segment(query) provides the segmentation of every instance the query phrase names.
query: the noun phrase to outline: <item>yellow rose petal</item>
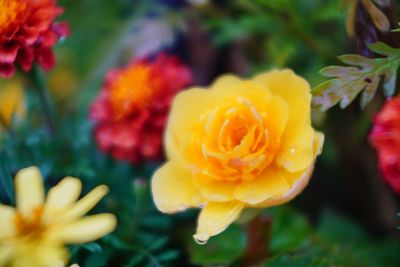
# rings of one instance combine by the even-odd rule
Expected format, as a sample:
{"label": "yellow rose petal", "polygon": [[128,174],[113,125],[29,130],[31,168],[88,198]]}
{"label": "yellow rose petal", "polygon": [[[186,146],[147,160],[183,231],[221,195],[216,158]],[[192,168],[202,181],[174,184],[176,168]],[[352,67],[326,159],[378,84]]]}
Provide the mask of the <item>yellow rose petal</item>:
{"label": "yellow rose petal", "polygon": [[311,98],[310,87],[307,81],[300,77],[290,70],[284,70],[282,71],[276,70],[255,77],[255,79],[261,82],[267,86],[273,94],[282,97],[288,104],[290,110],[289,117],[285,131],[281,140],[282,147],[278,153],[278,163],[287,169],[292,172],[303,170],[310,164],[313,158],[312,150],[313,130],[311,126],[310,109],[311,111]]}
{"label": "yellow rose petal", "polygon": [[180,92],[174,99],[166,129],[165,140],[166,152],[169,159],[178,159],[177,153],[179,150],[185,134],[193,131],[193,127],[198,123],[202,114],[212,106],[215,101],[206,89],[193,88]]}
{"label": "yellow rose petal", "polygon": [[108,187],[104,185],[100,185],[94,189],[81,199],[75,204],[66,212],[62,215],[61,215],[59,219],[62,220],[71,221],[83,216],[95,206],[109,191]]}
{"label": "yellow rose petal", "polygon": [[290,123],[301,123],[310,122],[311,98],[310,87],[307,81],[300,77],[296,75],[293,71],[289,70],[275,70],[270,72],[256,76],[254,80],[258,81],[264,84],[270,90],[273,95],[277,95],[281,97],[288,103],[290,110],[290,117],[289,119]]}
{"label": "yellow rose petal", "polygon": [[59,210],[67,207],[76,202],[79,197],[82,188],[82,184],[80,180],[76,178],[70,177],[66,177],[56,185],[56,186],[49,190],[47,197],[46,204],[46,209],[53,210]]}
{"label": "yellow rose petal", "polygon": [[246,203],[253,205],[260,203],[269,198],[271,198],[285,194],[289,188],[289,184],[288,183],[283,175],[284,171],[278,168],[268,168],[258,177],[253,180],[245,181],[238,185],[234,193],[235,198]]}
{"label": "yellow rose petal", "polygon": [[212,89],[212,93],[219,97],[221,102],[221,99],[237,99],[235,100],[245,99],[249,100],[257,106],[264,106],[265,102],[271,97],[271,93],[268,87],[261,83],[255,80],[245,80],[234,82],[232,82],[233,77],[229,78],[229,79],[225,77],[217,81],[215,86]]}
{"label": "yellow rose petal", "polygon": [[34,209],[41,206],[44,201],[45,195],[42,178],[40,171],[37,167],[30,167],[20,170],[17,174],[15,179],[16,195],[16,199],[17,209],[24,214],[28,214]]}
{"label": "yellow rose petal", "polygon": [[163,212],[170,213],[178,212],[190,207],[195,207],[200,206],[203,200],[193,183],[191,178],[191,174],[176,163],[172,161],[170,161],[157,170],[153,176],[152,183],[152,192],[154,201],[158,209]]}
{"label": "yellow rose petal", "polygon": [[289,116],[289,107],[286,101],[282,98],[278,96],[273,96],[266,104],[265,109],[264,107],[266,115],[265,113],[267,123],[271,126],[274,131],[275,134],[280,137],[282,133],[286,127]]}
{"label": "yellow rose petal", "polygon": [[15,234],[15,230],[14,226],[13,221],[15,214],[15,209],[8,206],[2,205],[0,203],[0,240],[4,238],[7,238],[14,235]]}
{"label": "yellow rose petal", "polygon": [[233,200],[233,192],[238,183],[233,181],[217,180],[211,177],[206,176],[201,174],[194,176],[193,181],[194,183],[204,198],[209,201],[218,202],[224,202],[228,201]]}
{"label": "yellow rose petal", "polygon": [[55,235],[64,242],[73,244],[89,242],[93,241],[102,237],[108,234],[114,230],[116,226],[117,221],[115,216],[111,214],[99,214],[85,217],[73,223],[61,228]]}
{"label": "yellow rose petal", "polygon": [[[261,203],[254,205],[256,207],[264,207],[262,208],[278,205],[285,203],[289,201],[295,197],[301,192],[302,192],[308,183],[311,177],[314,168],[315,158],[312,163],[308,166],[306,170],[301,172],[295,173],[286,173],[285,179],[291,184],[290,189],[286,193],[279,197],[268,199]],[[319,132],[315,132],[314,143],[314,149],[315,155],[321,154],[324,139],[324,135]]]}
{"label": "yellow rose petal", "polygon": [[282,139],[281,147],[277,155],[277,161],[280,166],[282,166],[291,172],[295,172],[303,170],[311,163],[314,157],[313,144],[314,129],[309,125],[299,125],[299,128],[292,128],[292,130],[286,130],[284,135]]}
{"label": "yellow rose petal", "polygon": [[227,88],[231,88],[235,87],[240,83],[243,81],[238,77],[234,75],[230,74],[225,74],[217,79],[210,87],[216,90],[226,90]]}
{"label": "yellow rose petal", "polygon": [[11,247],[0,246],[0,266],[5,266],[5,263],[8,262],[10,257],[13,253],[13,248]]}
{"label": "yellow rose petal", "polygon": [[238,218],[245,204],[235,201],[225,202],[219,203],[213,202],[207,203],[205,207],[201,211],[199,216],[197,229],[196,233],[193,237],[197,243],[202,244],[206,243],[209,238],[220,233],[226,229],[230,224]]}

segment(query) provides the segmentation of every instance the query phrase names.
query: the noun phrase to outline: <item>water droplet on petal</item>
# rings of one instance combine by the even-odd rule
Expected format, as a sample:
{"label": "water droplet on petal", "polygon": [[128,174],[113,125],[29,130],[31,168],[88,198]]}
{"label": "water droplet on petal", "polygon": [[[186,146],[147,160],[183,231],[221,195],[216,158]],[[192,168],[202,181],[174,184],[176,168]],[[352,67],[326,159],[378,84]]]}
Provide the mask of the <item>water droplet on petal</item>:
{"label": "water droplet on petal", "polygon": [[209,238],[210,237],[204,234],[196,234],[194,235],[193,236],[193,237],[196,243],[200,245],[202,245],[206,244]]}
{"label": "water droplet on petal", "polygon": [[295,147],[291,147],[290,150],[289,150],[291,154],[294,154],[296,152],[296,148]]}

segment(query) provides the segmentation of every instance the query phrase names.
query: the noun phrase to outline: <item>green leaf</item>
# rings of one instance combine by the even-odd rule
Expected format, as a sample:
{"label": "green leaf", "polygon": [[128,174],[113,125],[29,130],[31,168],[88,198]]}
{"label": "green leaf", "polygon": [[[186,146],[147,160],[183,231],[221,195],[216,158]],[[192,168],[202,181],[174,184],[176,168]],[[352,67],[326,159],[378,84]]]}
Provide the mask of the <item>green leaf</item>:
{"label": "green leaf", "polygon": [[246,236],[244,230],[240,226],[236,225],[231,225],[227,230],[209,240],[206,245],[199,245],[195,243],[192,238],[189,242],[189,251],[192,264],[207,265],[228,264],[238,259],[243,252],[245,248],[246,244]]}
{"label": "green leaf", "polygon": [[[6,165],[2,164],[0,164],[0,201],[5,201],[10,202],[11,205],[15,204],[14,203],[14,189],[13,178]],[[5,199],[3,199],[3,198],[3,193],[5,197]]]}
{"label": "green leaf", "polygon": [[324,76],[333,78],[316,86],[313,90],[313,107],[318,108],[324,111],[339,103],[341,108],[345,108],[356,98],[358,94],[362,92],[360,105],[363,108],[372,100],[381,84],[383,84],[384,93],[388,97],[393,95],[395,90],[397,71],[400,65],[400,49],[393,48],[382,42],[378,42],[369,46],[370,50],[378,54],[386,56],[385,58],[376,58],[372,59],[357,55],[352,54],[339,56],[340,61],[350,66],[329,66],[324,68],[319,72]]}
{"label": "green leaf", "polygon": [[384,55],[386,56],[397,55],[399,50],[395,48],[393,48],[382,42],[378,42],[376,43],[375,43],[368,45],[368,48],[372,51],[378,54]]}
{"label": "green leaf", "polygon": [[337,266],[333,264],[329,261],[330,260],[314,257],[316,258],[305,256],[299,255],[293,256],[287,255],[283,255],[281,256],[277,256],[272,258],[266,262],[264,266],[267,267],[326,267]]}
{"label": "green leaf", "polygon": [[286,206],[282,206],[277,208],[271,209],[272,216],[273,220],[271,238],[270,245],[270,249],[271,253],[282,253],[289,252],[301,246],[302,244],[306,243],[311,233],[311,228],[308,221],[304,216],[290,208]]}

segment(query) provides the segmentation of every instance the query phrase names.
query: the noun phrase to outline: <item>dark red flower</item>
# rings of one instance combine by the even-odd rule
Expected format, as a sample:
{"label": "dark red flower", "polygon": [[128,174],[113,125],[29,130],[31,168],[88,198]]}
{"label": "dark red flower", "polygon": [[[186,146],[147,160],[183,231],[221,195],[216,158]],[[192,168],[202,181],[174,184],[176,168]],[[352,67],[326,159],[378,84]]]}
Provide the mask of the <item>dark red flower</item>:
{"label": "dark red flower", "polygon": [[66,37],[69,33],[69,28],[67,24],[63,22],[59,23],[54,23],[54,19],[62,13],[63,9],[57,6],[55,0],[0,0],[0,76],[6,78],[12,77],[15,71],[16,64],[19,64],[24,71],[30,71],[34,60],[45,70],[51,69],[55,63],[55,58],[51,47],[61,38]]}
{"label": "dark red flower", "polygon": [[132,163],[138,163],[144,160],[157,160],[162,158],[162,136],[166,119],[173,96],[191,83],[191,75],[189,69],[175,57],[160,54],[155,60],[142,59],[134,61],[125,68],[111,70],[107,75],[102,89],[99,95],[93,103],[90,110],[90,118],[95,121],[94,136],[101,150],[112,155],[118,160],[126,160]]}
{"label": "dark red flower", "polygon": [[400,98],[399,96],[387,101],[381,111],[375,116],[373,128],[370,134],[370,140],[373,147],[377,150],[380,170],[388,184],[400,195]]}

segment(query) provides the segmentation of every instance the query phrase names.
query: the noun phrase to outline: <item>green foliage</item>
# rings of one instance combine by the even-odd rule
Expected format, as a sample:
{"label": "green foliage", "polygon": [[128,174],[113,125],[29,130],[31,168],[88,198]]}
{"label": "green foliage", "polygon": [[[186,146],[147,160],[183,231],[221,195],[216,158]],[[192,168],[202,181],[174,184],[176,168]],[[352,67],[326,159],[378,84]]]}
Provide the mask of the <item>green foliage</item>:
{"label": "green foliage", "polygon": [[192,263],[196,264],[205,265],[209,265],[228,264],[233,262],[239,258],[243,254],[246,244],[246,236],[243,228],[237,225],[232,225],[225,231],[219,235],[213,238],[205,245],[199,245],[194,242],[192,238],[188,241],[188,248],[190,255]]}
{"label": "green foliage", "polygon": [[[272,257],[266,262],[266,266],[308,266],[306,267],[323,266],[380,267],[380,266],[391,267],[395,267],[400,260],[400,256],[398,252],[400,248],[400,241],[393,238],[373,239],[366,234],[364,230],[354,223],[329,211],[323,213],[316,228],[312,229],[311,225],[305,219],[302,215],[291,209],[285,207],[272,209],[269,214],[273,214],[274,222],[271,243],[271,249]],[[286,245],[275,246],[281,243]],[[290,240],[283,242],[281,240]]]}
{"label": "green foliage", "polygon": [[383,83],[384,94],[388,97],[393,95],[395,91],[397,73],[400,63],[400,49],[396,49],[389,46],[382,42],[378,42],[369,46],[370,50],[386,57],[372,59],[353,54],[344,55],[339,57],[341,61],[350,66],[331,66],[323,68],[320,73],[324,76],[333,78],[316,86],[313,90],[314,97],[313,102],[314,107],[320,108],[324,111],[330,108],[340,102],[340,107],[345,108],[355,99],[358,94],[362,92],[361,99],[361,107],[364,108],[373,98],[378,88]]}

